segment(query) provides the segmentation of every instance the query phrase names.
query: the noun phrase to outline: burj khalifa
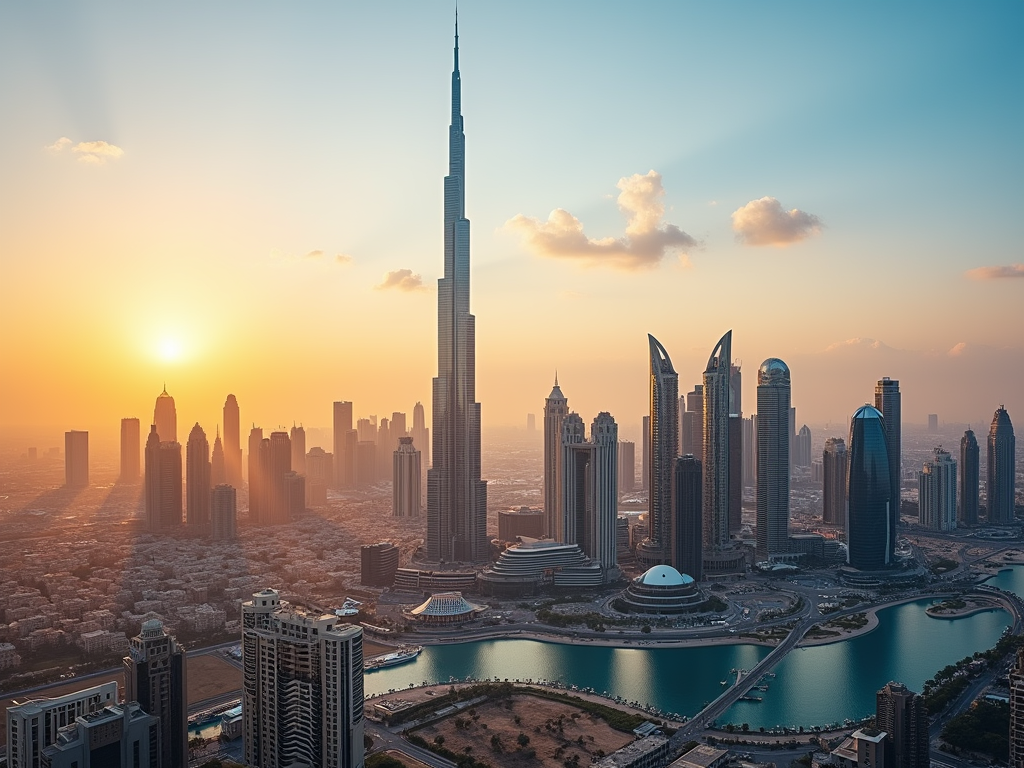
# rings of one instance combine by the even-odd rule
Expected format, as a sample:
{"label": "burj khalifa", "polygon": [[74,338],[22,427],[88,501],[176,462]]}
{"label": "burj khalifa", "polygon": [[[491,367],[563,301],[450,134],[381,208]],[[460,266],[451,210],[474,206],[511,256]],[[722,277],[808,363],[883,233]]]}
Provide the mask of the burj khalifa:
{"label": "burj khalifa", "polygon": [[438,375],[433,380],[433,421],[432,468],[428,471],[426,556],[429,561],[439,563],[481,563],[490,560],[486,524],[486,482],[481,480],[480,441],[481,429],[480,404],[475,401],[475,319],[469,310],[470,274],[470,223],[465,214],[465,139],[461,103],[461,84],[459,68],[458,25],[456,18],[449,146],[449,171],[444,180],[444,276],[438,280]]}

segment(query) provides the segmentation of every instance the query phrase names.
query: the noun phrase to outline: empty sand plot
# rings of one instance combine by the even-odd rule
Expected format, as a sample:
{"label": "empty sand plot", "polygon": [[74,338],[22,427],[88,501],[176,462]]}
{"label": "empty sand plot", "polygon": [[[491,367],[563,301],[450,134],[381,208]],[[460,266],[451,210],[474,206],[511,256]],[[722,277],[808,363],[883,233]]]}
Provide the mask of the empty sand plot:
{"label": "empty sand plot", "polygon": [[217,654],[212,653],[187,657],[187,699],[190,706],[201,701],[240,690],[242,685],[242,671],[228,662]]}

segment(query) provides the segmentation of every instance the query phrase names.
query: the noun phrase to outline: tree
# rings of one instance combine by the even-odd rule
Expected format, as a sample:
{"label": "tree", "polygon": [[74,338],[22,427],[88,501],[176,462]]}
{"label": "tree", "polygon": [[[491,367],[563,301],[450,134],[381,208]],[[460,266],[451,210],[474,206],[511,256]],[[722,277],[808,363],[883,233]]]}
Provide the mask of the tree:
{"label": "tree", "polygon": [[444,744],[445,740],[444,736],[440,734],[434,737],[434,743],[441,747]]}
{"label": "tree", "polygon": [[517,737],[517,743],[521,746],[519,747],[524,747],[530,743],[530,738],[524,732],[520,732]]}

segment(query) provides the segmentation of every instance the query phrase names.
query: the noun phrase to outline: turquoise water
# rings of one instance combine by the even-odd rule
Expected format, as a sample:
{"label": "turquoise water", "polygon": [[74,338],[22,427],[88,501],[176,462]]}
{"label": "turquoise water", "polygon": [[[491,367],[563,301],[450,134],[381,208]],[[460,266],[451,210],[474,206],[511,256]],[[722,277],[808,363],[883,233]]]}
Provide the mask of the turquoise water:
{"label": "turquoise water", "polygon": [[1013,567],[1002,571],[984,582],[988,586],[997,587],[1014,593],[1024,599],[1024,567]]}

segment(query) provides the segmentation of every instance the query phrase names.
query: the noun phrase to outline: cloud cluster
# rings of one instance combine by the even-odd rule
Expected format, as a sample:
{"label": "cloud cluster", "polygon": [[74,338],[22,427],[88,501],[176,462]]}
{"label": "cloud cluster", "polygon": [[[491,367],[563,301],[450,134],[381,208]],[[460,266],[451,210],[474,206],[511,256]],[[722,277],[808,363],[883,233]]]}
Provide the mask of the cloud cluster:
{"label": "cloud cluster", "polygon": [[[300,256],[277,249],[272,249],[270,255],[272,259],[319,261],[325,259],[327,254],[324,250],[320,249],[311,250]],[[343,253],[337,253],[334,258],[334,262],[339,265],[345,265],[350,264],[353,260],[353,256]]]}
{"label": "cloud cluster", "polygon": [[965,274],[968,278],[976,280],[985,280],[1007,278],[1024,278],[1024,264],[1014,264],[1005,266],[993,266],[981,267],[967,271]]}
{"label": "cloud cluster", "polygon": [[70,146],[72,152],[76,154],[79,162],[96,165],[103,165],[109,160],[116,160],[124,154],[124,150],[117,146],[101,140],[97,141],[81,142],[76,144],[70,139],[66,137],[61,137],[51,145],[44,148],[53,154],[61,154],[65,148]]}
{"label": "cloud cluster", "polygon": [[385,274],[382,282],[374,287],[378,290],[388,290],[392,289],[407,292],[421,291],[426,290],[421,275],[415,274],[409,269],[399,269],[390,271]]}
{"label": "cloud cluster", "polygon": [[590,265],[608,266],[629,270],[654,267],[671,251],[678,252],[685,263],[688,250],[699,244],[695,239],[675,225],[662,222],[664,212],[662,176],[653,170],[645,175],[638,174],[620,179],[616,187],[620,190],[617,201],[620,209],[628,219],[623,237],[594,239],[587,236],[580,220],[564,209],[554,209],[546,221],[518,214],[504,224],[505,229],[520,236],[531,251],[545,257],[578,259]]}
{"label": "cloud cluster", "polygon": [[795,243],[820,232],[821,220],[815,215],[796,209],[785,211],[777,198],[766,196],[748,203],[732,213],[732,226],[739,240],[747,245],[758,246],[774,245],[780,247]]}

